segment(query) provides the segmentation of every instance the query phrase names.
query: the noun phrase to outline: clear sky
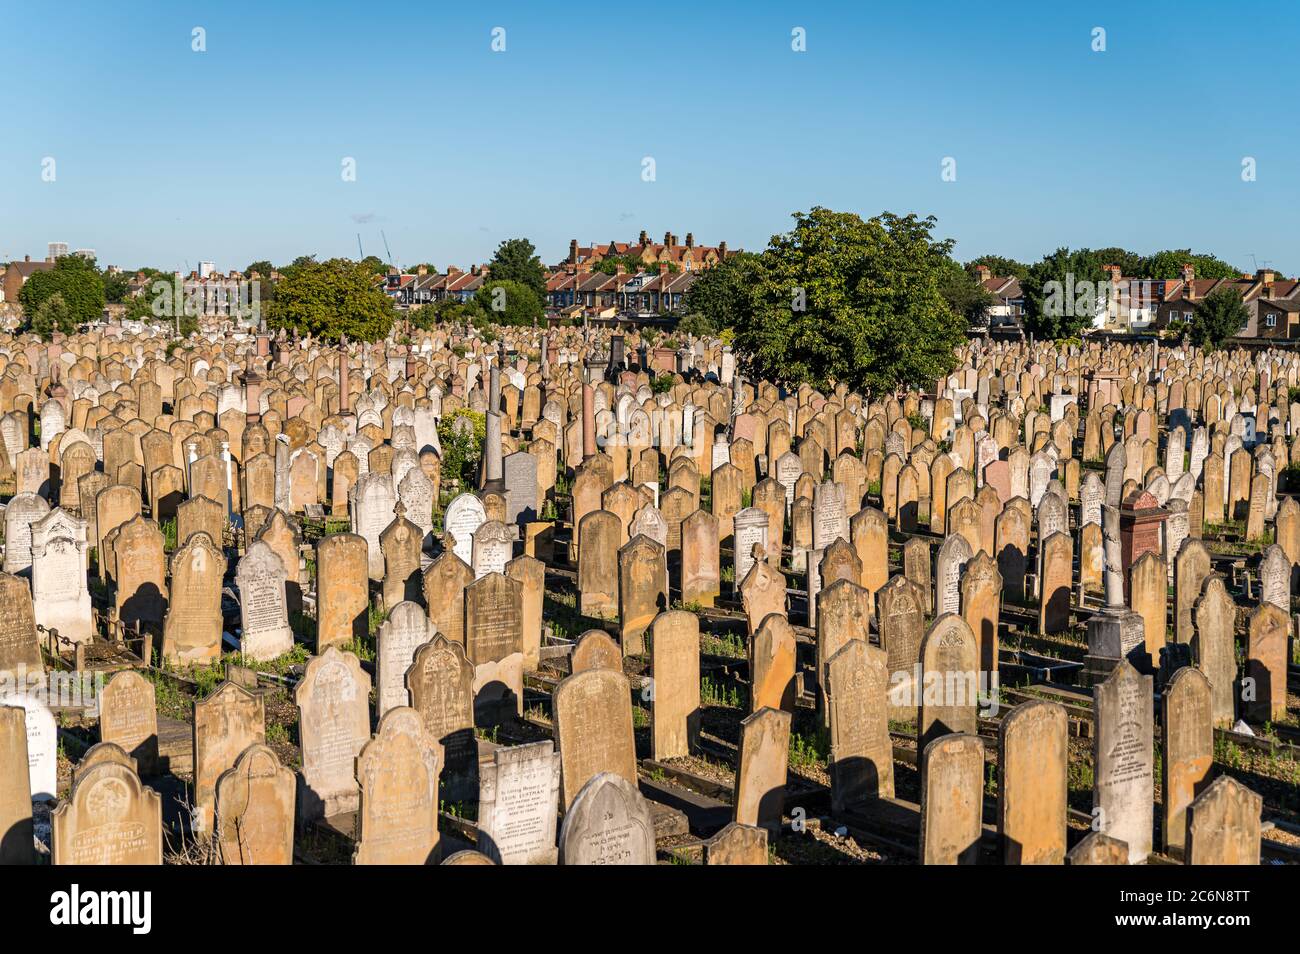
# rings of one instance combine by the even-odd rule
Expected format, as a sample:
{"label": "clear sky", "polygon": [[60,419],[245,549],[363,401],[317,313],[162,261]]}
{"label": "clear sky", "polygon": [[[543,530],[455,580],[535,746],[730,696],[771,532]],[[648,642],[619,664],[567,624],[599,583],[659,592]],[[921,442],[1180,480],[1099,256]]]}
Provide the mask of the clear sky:
{"label": "clear sky", "polygon": [[[1300,271],[1294,213],[1300,199],[1300,136],[1291,63],[1300,38],[1300,5],[1293,0],[1232,5],[1189,0],[831,3],[702,0],[651,4],[421,3],[70,2],[22,6],[9,0],[0,36],[5,121],[0,140],[0,258],[43,257],[49,240],[98,250],[100,264],[241,268],[260,258],[282,263],[300,254],[357,256],[357,232],[366,253],[386,257],[381,229],[398,264],[484,262],[504,237],[528,236],[548,263],[564,257],[571,237],[584,243],[693,232],[698,243],[757,248],[790,225],[789,213],[819,205],[871,215],[883,210],[934,214],[962,260],[990,252],[1033,261],[1056,246],[1122,246],[1142,252],[1191,246],[1250,270],[1266,261],[1289,275]],[[944,157],[956,159],[956,181],[941,180]],[[794,28],[806,30],[806,52],[791,50]],[[206,30],[206,52],[192,51],[195,27]],[[495,27],[505,28],[505,52],[492,51]],[[356,181],[343,181],[344,157],[355,159]],[[1256,181],[1241,178],[1246,156],[1255,159]],[[1095,27],[1105,29],[1105,52],[1093,51]],[[654,158],[654,181],[643,181],[643,158]],[[54,182],[41,178],[53,157]]]}

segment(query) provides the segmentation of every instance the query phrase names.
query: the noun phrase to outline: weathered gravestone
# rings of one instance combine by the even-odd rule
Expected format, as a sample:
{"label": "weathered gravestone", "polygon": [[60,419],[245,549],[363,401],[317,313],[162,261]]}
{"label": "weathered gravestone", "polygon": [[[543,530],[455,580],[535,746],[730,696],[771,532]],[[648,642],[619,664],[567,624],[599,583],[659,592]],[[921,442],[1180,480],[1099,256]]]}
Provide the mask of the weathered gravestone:
{"label": "weathered gravestone", "polygon": [[468,659],[462,646],[436,634],[432,639],[417,648],[405,677],[410,696],[410,705],[420,713],[429,736],[442,747],[438,763],[442,768],[443,799],[456,800],[472,796],[478,788],[478,753],[474,733],[474,666]]}
{"label": "weathered gravestone", "polygon": [[225,682],[207,698],[195,702],[193,708],[193,732],[195,800],[193,827],[202,838],[207,839],[212,832],[217,783],[222,773],[233,767],[239,756],[251,745],[265,742],[264,702],[262,698],[231,682]]}
{"label": "weathered gravestone", "polygon": [[555,842],[561,769],[560,757],[550,739],[538,742],[495,749],[491,763],[484,763],[481,769],[478,815],[479,843],[484,853],[501,865],[549,865],[557,862]]}
{"label": "weathered gravestone", "polygon": [[768,832],[764,828],[731,822],[703,844],[705,865],[768,865]]}
{"label": "weathered gravestone", "polygon": [[288,616],[285,565],[266,541],[258,540],[251,545],[239,562],[235,575],[240,598],[242,632],[240,645],[242,654],[256,661],[267,661],[290,651],[294,642]]}
{"label": "weathered gravestone", "polygon": [[919,855],[922,864],[975,864],[978,858],[982,824],[984,764],[984,745],[978,736],[963,734],[949,734],[931,741],[923,751],[921,761],[921,826]]}
{"label": "weathered gravestone", "polygon": [[789,712],[764,707],[741,721],[735,784],[735,822],[769,828],[779,828],[783,816],[789,752],[789,740],[792,717]]}
{"label": "weathered gravestone", "polygon": [[605,669],[589,669],[572,675],[561,681],[553,693],[555,733],[562,761],[563,803],[567,812],[580,788],[597,774],[610,772],[620,776],[635,787],[637,774],[629,682],[622,673]]}
{"label": "weathered gravestone", "polygon": [[300,823],[354,811],[358,808],[358,785],[355,772],[355,760],[370,736],[369,697],[371,680],[354,654],[329,646],[322,654],[310,660],[305,673],[295,690],[295,701],[298,707],[303,769],[300,778],[298,805]]}
{"label": "weathered gravestone", "polygon": [[1210,682],[1200,670],[1190,666],[1185,666],[1176,672],[1163,691],[1161,699],[1162,713],[1163,747],[1161,765],[1162,843],[1166,852],[1183,850],[1186,831],[1186,808],[1209,783],[1209,773],[1214,757],[1214,741]]}
{"label": "weathered gravestone", "polygon": [[216,785],[216,832],[222,863],[226,865],[289,865],[293,863],[296,782],[294,773],[281,765],[273,750],[264,744],[254,743],[244,750],[231,768],[221,775]]}
{"label": "weathered gravestone", "polygon": [[399,706],[387,711],[380,720],[374,737],[364,745],[356,759],[356,777],[359,784],[359,804],[357,818],[357,845],[353,859],[355,864],[380,865],[431,864],[439,844],[438,816],[439,804],[437,742],[427,734],[421,715],[411,707]]}
{"label": "weathered gravestone", "polygon": [[163,848],[161,798],[155,791],[142,785],[137,774],[125,765],[106,760],[78,776],[69,795],[52,813],[52,862],[56,865],[162,865]]}
{"label": "weathered gravestone", "polygon": [[409,705],[409,695],[404,678],[412,663],[416,650],[437,635],[422,606],[412,601],[402,601],[394,606],[379,629],[376,641],[376,714],[381,717],[392,708]]}
{"label": "weathered gravestone", "polygon": [[1263,798],[1229,775],[1221,775],[1187,807],[1185,862],[1192,865],[1260,865],[1260,827]]}
{"label": "weathered gravestone", "polygon": [[830,721],[832,802],[835,811],[850,810],[871,799],[894,797],[892,740],[889,735],[887,703],[888,679],[888,658],[885,651],[868,645],[864,639],[852,639],[843,645],[826,663],[826,688]]}
{"label": "weathered gravestone", "polygon": [[653,690],[651,712],[651,749],[653,759],[660,760],[690,755],[698,738],[702,713],[700,701],[700,643],[699,620],[695,614],[681,610],[672,610],[658,614],[651,627],[651,666]]}
{"label": "weathered gravestone", "polygon": [[25,724],[25,710],[18,706],[0,705],[0,865],[30,864],[34,862],[34,830],[28,767],[27,734]]}
{"label": "weathered gravestone", "polygon": [[616,772],[599,772],[590,778],[575,795],[564,816],[559,837],[559,859],[563,865],[651,865],[655,863],[655,840],[653,823],[648,803],[637,790],[636,783]]}
{"label": "weathered gravestone", "polygon": [[1098,813],[1101,830],[1125,842],[1129,848],[1129,864],[1143,863],[1150,854],[1153,828],[1153,784],[1154,780],[1152,678],[1140,675],[1127,660],[1120,660],[1109,678],[1094,688],[1094,716],[1096,724],[1094,743],[1094,813]]}
{"label": "weathered gravestone", "polygon": [[135,759],[141,774],[151,775],[158,769],[158,725],[154,684],[134,670],[124,670],[117,673],[105,684],[99,699],[100,710],[99,731],[100,741],[118,744],[131,758]]}
{"label": "weathered gravestone", "polygon": [[1065,857],[1068,784],[1068,721],[1065,709],[1061,705],[1045,701],[1021,703],[1004,717],[999,728],[999,830],[1005,864],[1062,864]]}

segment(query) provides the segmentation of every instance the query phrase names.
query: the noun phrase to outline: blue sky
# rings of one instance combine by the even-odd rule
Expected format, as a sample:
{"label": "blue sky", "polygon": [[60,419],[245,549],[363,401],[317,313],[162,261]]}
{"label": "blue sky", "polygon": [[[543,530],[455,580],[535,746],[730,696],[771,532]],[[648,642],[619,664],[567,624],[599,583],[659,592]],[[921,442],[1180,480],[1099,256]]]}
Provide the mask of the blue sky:
{"label": "blue sky", "polygon": [[[819,205],[871,215],[883,210],[934,214],[962,260],[990,252],[1032,261],[1058,246],[1122,245],[1142,252],[1190,246],[1249,269],[1266,261],[1289,275],[1300,271],[1293,211],[1300,199],[1300,153],[1290,61],[1300,39],[1300,3],[1258,2],[1240,8],[1205,2],[936,2],[615,4],[611,5],[383,3],[127,3],[11,7],[0,35],[0,74],[8,105],[0,158],[0,258],[43,257],[48,240],[97,249],[101,263],[185,267],[209,259],[223,269],[306,254],[356,256],[358,231],[366,253],[385,256],[381,229],[398,263],[470,264],[485,261],[502,238],[527,235],[549,263],[565,256],[570,237],[587,242],[693,232],[699,243],[757,248],[789,225],[791,212]],[[793,28],[805,28],[807,52],[791,51]],[[943,158],[956,159],[956,181],[940,181]],[[206,53],[190,49],[194,27],[206,30]],[[1242,158],[1255,159],[1257,181],[1242,182]],[[491,50],[493,27],[505,28],[505,52]],[[1092,51],[1094,27],[1106,29],[1106,52]],[[341,178],[343,157],[356,159],[356,181]],[[56,181],[41,181],[44,158],[54,157]],[[655,181],[642,181],[642,159],[655,158]]]}

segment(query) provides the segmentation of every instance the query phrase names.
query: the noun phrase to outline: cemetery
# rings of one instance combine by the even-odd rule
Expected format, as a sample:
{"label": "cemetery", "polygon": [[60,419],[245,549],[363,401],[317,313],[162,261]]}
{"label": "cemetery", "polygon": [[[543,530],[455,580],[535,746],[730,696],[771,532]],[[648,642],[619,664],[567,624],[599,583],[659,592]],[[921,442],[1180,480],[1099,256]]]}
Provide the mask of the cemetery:
{"label": "cemetery", "polygon": [[576,326],[475,328],[444,324],[367,343],[252,332],[124,335],[116,326],[48,341],[0,333],[0,501],[3,505],[3,570],[0,574],[0,863],[47,865],[1029,865],[1256,865],[1300,862],[1300,663],[1295,642],[1300,555],[1300,356],[1290,350],[1204,351],[1171,342],[972,340],[958,348],[953,372],[922,387],[875,394],[749,379],[744,358],[721,339]]}

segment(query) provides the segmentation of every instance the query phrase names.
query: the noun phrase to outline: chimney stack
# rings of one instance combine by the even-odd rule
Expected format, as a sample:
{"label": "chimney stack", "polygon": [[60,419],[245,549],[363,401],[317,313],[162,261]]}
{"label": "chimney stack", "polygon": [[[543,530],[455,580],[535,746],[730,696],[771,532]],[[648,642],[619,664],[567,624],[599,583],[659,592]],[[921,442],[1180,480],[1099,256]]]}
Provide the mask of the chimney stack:
{"label": "chimney stack", "polygon": [[639,244],[642,246],[649,244],[647,231],[643,229],[640,231],[639,238]]}
{"label": "chimney stack", "polygon": [[1256,273],[1256,279],[1266,285],[1270,285],[1275,281],[1276,275],[1272,269],[1265,268],[1259,269]]}
{"label": "chimney stack", "polygon": [[694,248],[694,240],[693,233],[688,232],[686,236],[686,247],[690,248]]}
{"label": "chimney stack", "polygon": [[578,244],[576,239],[571,239],[569,247],[569,261],[574,264],[577,264],[578,254],[577,250],[578,248]]}
{"label": "chimney stack", "polygon": [[991,270],[987,265],[979,264],[975,268],[977,279],[978,281],[983,282],[990,280],[992,276]]}
{"label": "chimney stack", "polygon": [[718,247],[718,251],[720,259],[725,259],[727,252],[727,244],[725,241],[721,241]]}
{"label": "chimney stack", "polygon": [[663,244],[666,246],[670,246],[672,243],[672,236],[671,232],[666,231],[664,235],[664,239]]}

